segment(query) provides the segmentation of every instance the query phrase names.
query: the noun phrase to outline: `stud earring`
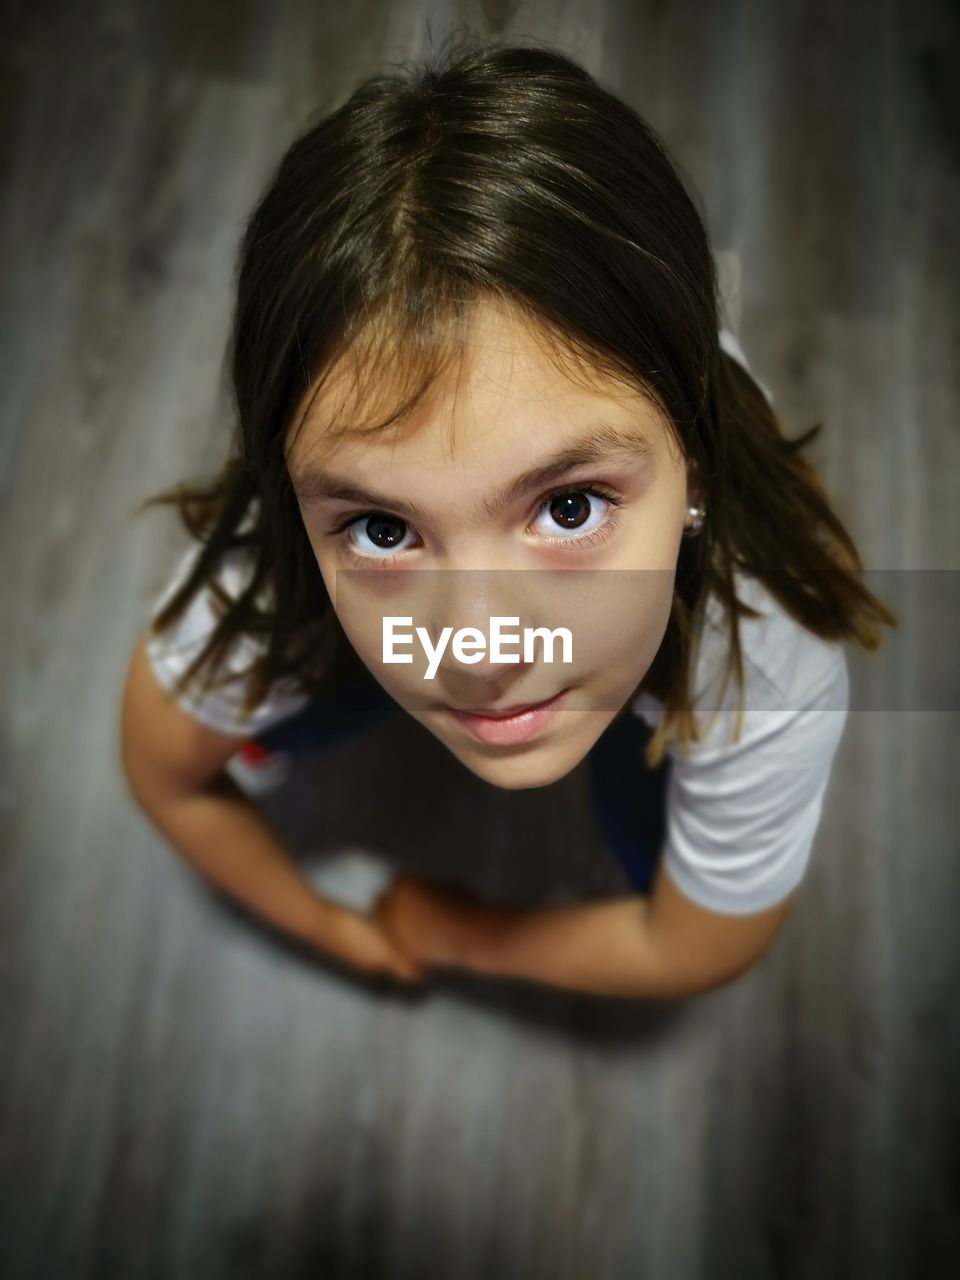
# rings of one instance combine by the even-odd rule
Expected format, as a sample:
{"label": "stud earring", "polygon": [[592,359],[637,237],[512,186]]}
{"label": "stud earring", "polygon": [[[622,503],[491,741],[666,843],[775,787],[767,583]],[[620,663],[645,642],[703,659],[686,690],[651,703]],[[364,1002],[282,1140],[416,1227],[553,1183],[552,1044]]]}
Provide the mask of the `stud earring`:
{"label": "stud earring", "polygon": [[687,514],[689,518],[684,527],[684,536],[693,536],[699,533],[703,525],[705,514],[705,509],[703,506],[695,505],[687,507]]}

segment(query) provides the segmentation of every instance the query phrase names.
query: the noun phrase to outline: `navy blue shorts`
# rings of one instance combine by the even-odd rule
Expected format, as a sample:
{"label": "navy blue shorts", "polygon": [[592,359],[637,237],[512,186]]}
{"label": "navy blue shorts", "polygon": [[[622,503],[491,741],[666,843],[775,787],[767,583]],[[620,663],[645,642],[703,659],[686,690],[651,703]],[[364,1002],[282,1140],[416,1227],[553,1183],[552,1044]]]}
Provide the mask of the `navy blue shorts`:
{"label": "navy blue shorts", "polygon": [[[636,891],[648,894],[665,835],[665,796],[671,761],[668,755],[657,769],[651,770],[642,757],[651,729],[630,711],[611,722],[586,756],[592,809],[603,838],[620,862]],[[352,686],[348,696],[338,692],[330,697],[314,699],[299,712],[253,738],[266,749],[283,751],[320,750],[389,715],[403,711],[372,676]]]}

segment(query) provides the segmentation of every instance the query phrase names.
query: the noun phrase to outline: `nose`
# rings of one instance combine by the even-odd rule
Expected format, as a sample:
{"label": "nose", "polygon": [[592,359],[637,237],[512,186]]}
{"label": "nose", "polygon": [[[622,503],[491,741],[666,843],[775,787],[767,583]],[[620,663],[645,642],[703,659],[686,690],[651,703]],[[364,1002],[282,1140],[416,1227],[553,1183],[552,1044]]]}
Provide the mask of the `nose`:
{"label": "nose", "polygon": [[[530,624],[523,611],[523,570],[458,569],[438,572],[430,625],[430,637],[437,638],[444,627],[451,627],[453,635],[466,628],[473,628],[485,642],[467,651],[476,660],[468,663],[457,657],[449,642],[437,672],[436,680],[450,690],[458,689],[469,702],[494,701],[535,663],[523,661],[522,628]],[[510,656],[510,662],[492,661],[492,621],[493,617],[510,618],[517,621],[501,624],[503,632],[517,635],[517,642],[502,642],[502,656]]]}
{"label": "nose", "polygon": [[472,569],[456,569],[439,572],[437,594],[438,613],[444,625],[453,626],[455,630],[467,627],[475,627],[486,634],[489,629],[489,618],[495,614],[503,616],[511,612],[515,602],[509,590],[511,578],[515,576],[510,570]]}

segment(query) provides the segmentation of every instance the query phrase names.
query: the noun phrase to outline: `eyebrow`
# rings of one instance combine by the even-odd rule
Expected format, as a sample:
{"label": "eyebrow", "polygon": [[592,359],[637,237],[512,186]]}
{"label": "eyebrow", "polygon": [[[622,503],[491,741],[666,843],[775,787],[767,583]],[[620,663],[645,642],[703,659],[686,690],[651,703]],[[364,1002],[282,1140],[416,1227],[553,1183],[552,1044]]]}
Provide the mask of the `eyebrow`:
{"label": "eyebrow", "polygon": [[[481,504],[486,515],[493,517],[531,490],[547,486],[578,467],[619,460],[635,462],[649,460],[655,451],[652,443],[636,431],[600,422],[587,436],[524,472]],[[306,468],[290,476],[300,502],[309,507],[325,500],[351,502],[397,513],[416,521],[426,523],[429,515],[419,505],[377,493],[320,468]]]}

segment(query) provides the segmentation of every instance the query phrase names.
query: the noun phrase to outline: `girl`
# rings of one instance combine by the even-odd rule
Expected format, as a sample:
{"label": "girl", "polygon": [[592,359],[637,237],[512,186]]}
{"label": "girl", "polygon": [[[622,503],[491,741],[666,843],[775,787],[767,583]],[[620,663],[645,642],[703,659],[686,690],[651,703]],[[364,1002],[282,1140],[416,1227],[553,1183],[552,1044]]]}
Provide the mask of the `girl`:
{"label": "girl", "polygon": [[[420,66],[374,77],[292,143],[248,222],[241,247],[229,357],[239,425],[232,456],[210,487],[181,485],[142,504],[174,503],[195,541],[159,601],[130,668],[123,718],[125,772],[138,799],[170,841],[223,887],[279,925],[361,970],[419,980],[429,964],[452,964],[600,993],[668,995],[706,989],[739,974],[764,951],[804,874],[849,701],[844,641],[873,650],[893,616],[857,579],[861,559],[803,450],[821,427],[788,440],[731,331],[722,327],[715,262],[698,212],[650,125],[561,53],[540,47],[471,42]],[[640,893],[611,902],[509,910],[402,875],[366,914],[325,901],[300,877],[224,765],[333,741],[375,715],[406,710],[481,778],[506,788],[547,786],[587,759],[599,824]],[[385,661],[383,618],[401,618],[435,643],[446,625],[485,637],[495,616],[571,633],[573,657],[564,664],[534,650],[497,663],[489,651],[446,651],[431,682],[422,652],[396,663]]]}

